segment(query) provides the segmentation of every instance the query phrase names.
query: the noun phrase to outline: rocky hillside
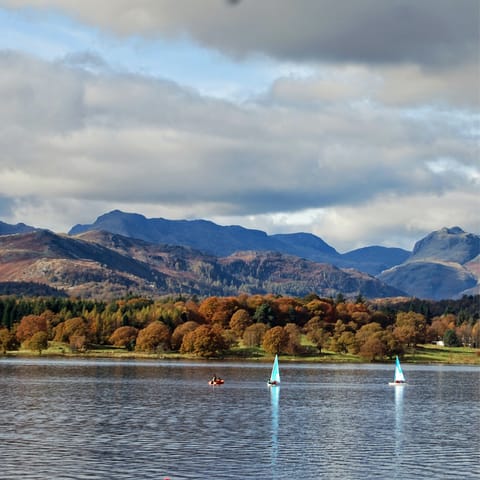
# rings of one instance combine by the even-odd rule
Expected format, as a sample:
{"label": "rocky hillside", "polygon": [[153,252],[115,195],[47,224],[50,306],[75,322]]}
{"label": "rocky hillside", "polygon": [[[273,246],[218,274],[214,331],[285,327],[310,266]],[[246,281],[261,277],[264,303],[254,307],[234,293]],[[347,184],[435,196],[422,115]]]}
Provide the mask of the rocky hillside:
{"label": "rocky hillside", "polygon": [[465,294],[475,294],[480,292],[479,282],[480,278],[480,236],[465,232],[457,226],[452,228],[443,228],[430,234],[416,243],[412,254],[404,263],[384,271],[377,277],[386,283],[417,297],[438,300],[448,298],[458,298]]}
{"label": "rocky hillside", "polygon": [[72,296],[103,298],[113,298],[132,292],[151,296],[170,294],[225,295],[244,293],[273,293],[295,296],[303,296],[312,292],[325,296],[341,293],[346,296],[384,297],[402,295],[400,290],[388,286],[369,275],[274,252],[250,252],[219,258],[187,247],[155,244],[103,231],[90,231],[75,237],[59,235],[46,231],[37,231],[23,234],[0,236],[0,282],[33,282],[43,284],[66,292]]}

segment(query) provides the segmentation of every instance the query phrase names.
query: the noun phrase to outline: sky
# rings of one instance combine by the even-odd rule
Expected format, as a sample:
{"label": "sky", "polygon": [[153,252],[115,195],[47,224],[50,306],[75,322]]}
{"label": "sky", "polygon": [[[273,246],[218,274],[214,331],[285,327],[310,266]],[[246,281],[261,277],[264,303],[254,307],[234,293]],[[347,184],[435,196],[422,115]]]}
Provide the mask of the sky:
{"label": "sky", "polygon": [[480,2],[476,0],[189,0],[0,0],[0,220],[66,232],[76,223],[92,223],[100,215],[115,209],[142,214],[149,218],[207,219],[222,225],[240,225],[273,233],[311,232],[341,252],[374,244],[412,249],[415,242],[436,229],[455,226],[480,235]]}

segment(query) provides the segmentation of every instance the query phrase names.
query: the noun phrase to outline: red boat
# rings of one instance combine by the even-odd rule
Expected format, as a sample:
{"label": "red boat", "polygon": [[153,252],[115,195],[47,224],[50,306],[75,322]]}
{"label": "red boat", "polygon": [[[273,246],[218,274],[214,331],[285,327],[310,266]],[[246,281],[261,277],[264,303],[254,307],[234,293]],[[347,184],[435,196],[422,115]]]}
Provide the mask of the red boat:
{"label": "red boat", "polygon": [[224,384],[224,380],[220,378],[216,378],[218,379],[213,379],[209,381],[209,385],[220,385]]}

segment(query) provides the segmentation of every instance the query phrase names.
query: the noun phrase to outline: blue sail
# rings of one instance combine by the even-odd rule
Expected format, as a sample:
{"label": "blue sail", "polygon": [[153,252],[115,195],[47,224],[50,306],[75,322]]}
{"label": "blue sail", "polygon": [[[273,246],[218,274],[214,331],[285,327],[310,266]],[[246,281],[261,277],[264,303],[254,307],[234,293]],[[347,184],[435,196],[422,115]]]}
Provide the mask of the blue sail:
{"label": "blue sail", "polygon": [[279,364],[278,361],[278,355],[276,355],[275,358],[269,382],[269,384],[278,385],[280,382]]}
{"label": "blue sail", "polygon": [[396,360],[395,371],[394,381],[398,383],[403,383],[405,382],[405,378],[403,372],[398,356],[396,356]]}

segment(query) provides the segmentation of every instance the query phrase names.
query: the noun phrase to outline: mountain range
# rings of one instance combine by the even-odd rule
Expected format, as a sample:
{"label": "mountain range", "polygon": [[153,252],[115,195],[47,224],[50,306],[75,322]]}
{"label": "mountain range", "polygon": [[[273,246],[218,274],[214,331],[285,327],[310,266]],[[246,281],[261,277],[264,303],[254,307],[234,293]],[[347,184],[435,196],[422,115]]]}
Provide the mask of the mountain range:
{"label": "mountain range", "polygon": [[412,253],[402,249],[377,246],[355,250],[342,255],[320,238],[312,234],[302,233],[268,235],[263,231],[245,228],[240,226],[221,226],[207,220],[169,220],[161,218],[149,219],[140,214],[123,212],[116,210],[98,217],[91,225],[76,225],[69,231],[69,235],[76,235],[93,230],[103,230],[129,237],[143,240],[151,243],[187,246],[218,257],[224,257],[239,251],[277,252],[307,259],[315,262],[328,263],[341,268],[351,268],[375,275],[386,269],[399,264],[406,260]]}
{"label": "mountain range", "polygon": [[465,232],[459,227],[443,228],[418,241],[411,252],[398,248],[372,246],[341,254],[317,236],[306,233],[273,235],[239,226],[221,226],[207,220],[186,220],[148,219],[142,215],[115,210],[98,217],[92,225],[76,225],[66,234],[59,234],[22,224],[12,225],[0,222],[0,282],[11,287],[12,282],[45,285],[67,295],[100,298],[111,298],[125,295],[130,292],[146,295],[193,294],[204,296],[264,293],[299,296],[314,292],[322,296],[334,296],[341,293],[347,297],[361,295],[368,298],[404,296],[433,299],[453,298],[479,293],[480,263],[480,236]]}

